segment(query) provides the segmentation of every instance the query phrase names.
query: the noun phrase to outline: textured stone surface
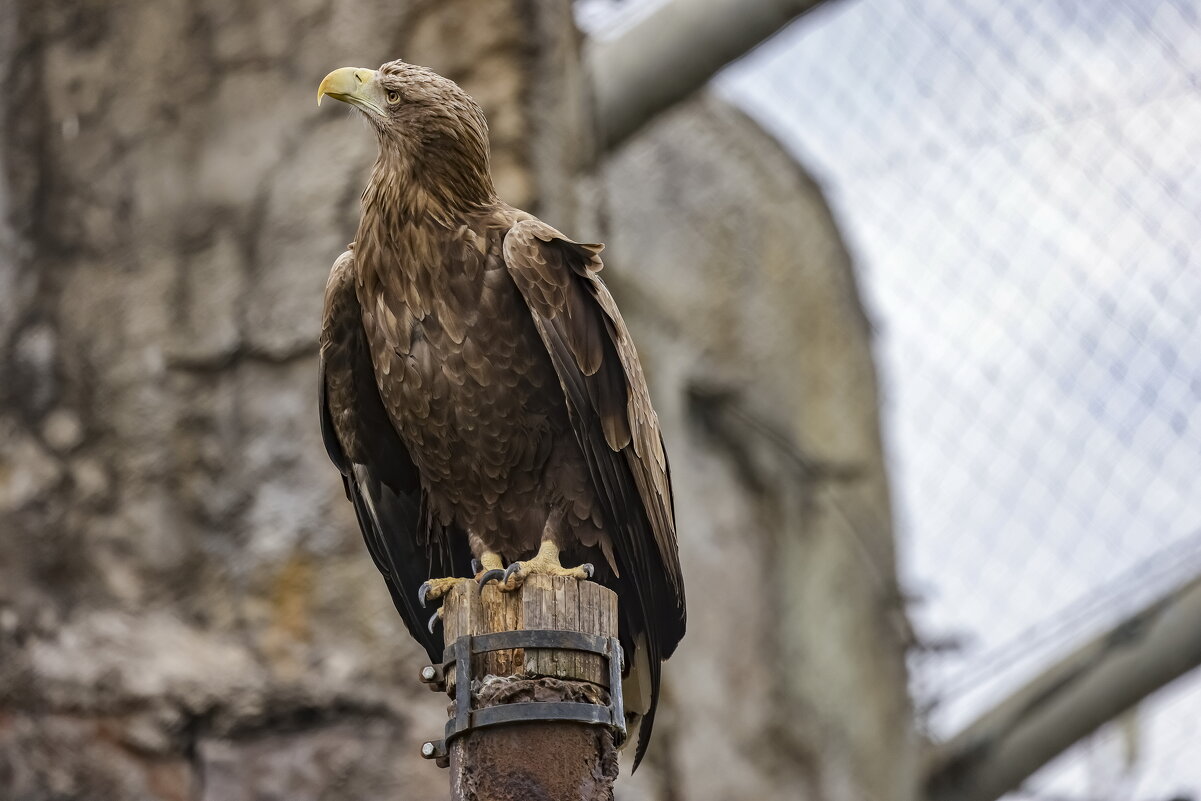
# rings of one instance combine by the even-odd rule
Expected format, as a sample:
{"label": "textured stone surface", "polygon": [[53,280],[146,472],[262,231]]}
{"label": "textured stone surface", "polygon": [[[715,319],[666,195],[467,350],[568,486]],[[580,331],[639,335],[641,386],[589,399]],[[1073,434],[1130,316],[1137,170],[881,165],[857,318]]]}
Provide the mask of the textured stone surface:
{"label": "textured stone surface", "polygon": [[[655,742],[642,771],[617,785],[619,799],[906,798],[911,763],[887,501],[880,460],[868,339],[846,257],[815,187],[749,122],[710,100],[685,104],[615,157],[591,193],[578,194],[570,173],[590,155],[569,6],[530,0],[305,0],[287,5],[213,0],[15,2],[0,7],[0,371],[0,797],[22,800],[445,798],[446,774],[416,756],[418,743],[441,729],[444,707],[414,680],[420,662],[364,549],[318,436],[314,384],[318,308],[329,264],[353,234],[359,193],[375,147],[369,132],[341,109],[315,108],[313,87],[331,67],[405,57],[443,70],[481,98],[492,121],[501,194],[588,239],[610,234],[608,275],[642,349],[672,455],[690,605],[690,634],[669,668]],[[578,222],[608,192],[607,225]]]}
{"label": "textured stone surface", "polygon": [[645,790],[645,796],[696,800],[736,798],[905,799],[913,780],[914,753],[903,661],[906,629],[895,583],[889,504],[878,433],[876,392],[868,327],[861,310],[848,257],[817,186],[751,120],[707,95],[673,109],[608,161],[604,174],[610,232],[610,277],[649,371],[672,462],[690,606],[689,634],[668,668],[668,707],[651,757],[672,786]]}
{"label": "textured stone surface", "polygon": [[341,108],[316,108],[314,87],[329,69],[348,64],[372,66],[401,54],[438,66],[476,92],[496,121],[503,190],[527,202],[538,187],[520,134],[530,127],[527,97],[537,42],[523,39],[520,27],[540,12],[523,2],[454,3],[311,0],[284,5],[221,0],[18,2],[0,8],[0,72],[8,88],[3,99],[0,194],[0,552],[0,797],[101,799],[435,797],[445,794],[446,775],[416,756],[419,742],[440,729],[444,709],[414,679],[422,656],[412,646],[363,547],[316,428],[315,357],[321,295],[329,266],[355,231],[358,195],[375,150],[373,136]]}

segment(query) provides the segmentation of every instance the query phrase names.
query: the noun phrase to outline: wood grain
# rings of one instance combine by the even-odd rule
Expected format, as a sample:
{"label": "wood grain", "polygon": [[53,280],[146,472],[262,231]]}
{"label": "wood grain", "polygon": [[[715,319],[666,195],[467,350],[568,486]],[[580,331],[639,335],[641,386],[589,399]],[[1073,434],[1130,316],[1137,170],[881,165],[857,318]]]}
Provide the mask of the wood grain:
{"label": "wood grain", "polygon": [[[580,582],[573,578],[533,575],[515,592],[500,592],[493,583],[478,592],[473,581],[466,579],[448,593],[444,605],[443,624],[446,644],[465,634],[481,634],[512,630],[559,629],[609,637],[617,636],[617,594],[593,582]],[[607,661],[599,655],[553,649],[516,649],[477,656],[474,661],[472,675],[478,679],[486,675],[534,677],[549,676],[561,679],[591,682],[608,689]]]}
{"label": "wood grain", "polygon": [[[611,731],[602,727],[570,722],[527,722],[477,730],[451,742],[449,761],[452,799],[456,801],[505,801],[534,798],[568,801],[611,801],[618,760]],[[461,636],[516,630],[559,629],[614,638],[618,625],[616,594],[600,585],[571,578],[533,575],[516,592],[504,593],[491,584],[479,593],[473,580],[463,580],[445,597],[443,619],[445,640],[449,645]],[[472,703],[476,708],[535,700],[605,704],[609,702],[607,661],[599,655],[556,649],[519,649],[482,654],[473,659],[472,678],[478,689]],[[448,675],[447,693],[455,697],[454,671]]]}

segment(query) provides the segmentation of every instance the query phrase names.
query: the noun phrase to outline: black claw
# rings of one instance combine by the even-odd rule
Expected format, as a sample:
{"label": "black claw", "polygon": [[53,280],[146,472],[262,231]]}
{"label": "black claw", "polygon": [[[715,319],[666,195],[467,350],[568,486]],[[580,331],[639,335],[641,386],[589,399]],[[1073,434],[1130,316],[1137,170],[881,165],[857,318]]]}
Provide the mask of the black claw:
{"label": "black claw", "polygon": [[522,566],[522,562],[517,561],[510,564],[503,574],[503,582],[507,584],[510,578],[521,570]]}
{"label": "black claw", "polygon": [[439,609],[431,616],[428,622],[427,627],[430,633],[433,634],[436,626],[441,620],[441,609]]}
{"label": "black claw", "polygon": [[505,576],[505,572],[499,569],[492,569],[480,576],[478,580],[478,586],[481,592],[486,584],[491,581],[502,581]]}
{"label": "black claw", "polygon": [[419,586],[419,589],[417,595],[419,601],[422,607],[425,608],[428,595],[431,590],[431,585],[428,581]]}
{"label": "black claw", "polygon": [[592,578],[595,572],[594,566],[590,563],[584,563],[581,567],[585,573],[587,578],[590,579]]}
{"label": "black claw", "polygon": [[482,569],[482,565],[479,559],[475,558],[472,558],[471,563],[471,572],[473,576],[479,574]]}

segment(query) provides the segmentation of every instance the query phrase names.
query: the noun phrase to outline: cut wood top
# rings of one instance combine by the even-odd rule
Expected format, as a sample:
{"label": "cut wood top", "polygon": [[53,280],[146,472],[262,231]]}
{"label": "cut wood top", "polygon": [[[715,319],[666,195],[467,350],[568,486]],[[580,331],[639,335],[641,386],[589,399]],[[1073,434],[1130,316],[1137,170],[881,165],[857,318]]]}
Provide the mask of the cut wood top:
{"label": "cut wood top", "polygon": [[[449,645],[461,636],[516,630],[557,629],[609,637],[618,636],[617,596],[614,592],[598,584],[569,577],[536,575],[528,576],[522,587],[513,592],[502,592],[492,583],[478,593],[474,581],[466,579],[448,593],[444,602],[443,622],[445,642]],[[562,679],[586,681],[608,688],[607,661],[599,655],[559,649],[515,649],[482,655],[475,658],[472,674],[476,679],[488,675],[550,676]],[[448,691],[453,695],[453,674],[448,679]]]}

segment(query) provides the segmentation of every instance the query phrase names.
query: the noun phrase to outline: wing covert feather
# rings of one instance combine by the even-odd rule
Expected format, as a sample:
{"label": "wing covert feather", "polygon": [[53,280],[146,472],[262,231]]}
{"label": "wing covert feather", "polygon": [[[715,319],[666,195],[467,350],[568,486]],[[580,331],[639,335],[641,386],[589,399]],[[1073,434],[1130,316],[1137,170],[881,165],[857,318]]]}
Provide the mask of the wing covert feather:
{"label": "wing covert feather", "polygon": [[363,326],[359,300],[356,294],[352,251],[347,251],[334,264],[326,289],[320,345],[319,398],[323,439],[329,456],[342,474],[346,495],[351,502],[370,555],[383,576],[396,607],[412,636],[423,646],[431,659],[441,662],[443,645],[440,630],[433,634],[426,628],[426,613],[415,600],[418,586],[433,575],[453,575],[453,563],[470,558],[451,553],[445,532],[431,524],[422,495],[417,469],[392,425],[382,403]]}
{"label": "wing covert feather", "polygon": [[599,276],[602,246],[575,243],[537,219],[523,219],[512,226],[504,240],[504,258],[509,272],[523,296],[564,391],[572,425],[600,498],[618,566],[622,616],[631,622],[633,637],[645,636],[649,658],[652,705],[643,720],[635,762],[640,761],[648,742],[658,691],[661,660],[671,655],[684,633],[686,620],[684,587],[678,557],[673,504],[668,467],[657,418],[633,343],[611,294]]}
{"label": "wing covert feather", "polygon": [[[516,223],[505,238],[504,249],[506,263],[535,318],[535,322],[555,364],[561,383],[581,383],[590,404],[574,410],[577,414],[594,414],[600,419],[609,448],[624,457],[653,530],[654,545],[661,568],[679,599],[674,604],[684,616],[683,584],[679,569],[673,505],[666,458],[657,418],[634,345],[612,295],[597,273],[603,268],[599,254],[604,246],[575,243],[541,221],[530,219]],[[566,350],[572,361],[555,360],[556,351]],[[570,368],[576,376],[564,375]]]}

